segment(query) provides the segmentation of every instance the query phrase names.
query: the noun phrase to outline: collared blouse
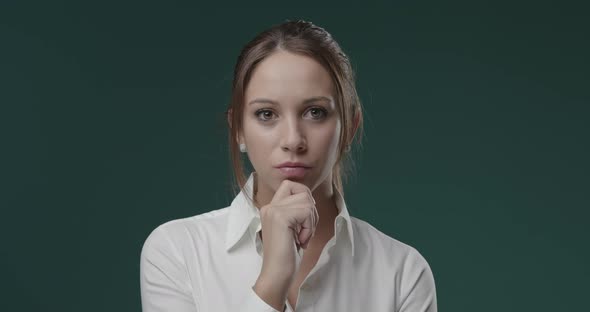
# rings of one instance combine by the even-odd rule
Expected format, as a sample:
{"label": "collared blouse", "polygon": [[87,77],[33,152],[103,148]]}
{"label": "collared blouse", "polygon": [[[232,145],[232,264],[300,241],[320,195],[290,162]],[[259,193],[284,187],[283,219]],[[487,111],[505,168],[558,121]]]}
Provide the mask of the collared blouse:
{"label": "collared blouse", "polygon": [[[262,267],[262,243],[260,237],[261,223],[258,209],[245,197],[247,191],[252,199],[253,172],[249,177],[243,190],[235,197],[230,206],[190,217],[169,221],[155,228],[143,243],[140,260],[140,283],[142,311],[147,312],[172,311],[177,312],[236,312],[278,312],[258,296],[253,288]],[[368,223],[349,215],[344,198],[334,186],[336,205],[339,211],[334,223],[335,233],[324,247],[316,264],[300,286],[296,304],[296,311],[311,311],[436,312],[437,303],[434,279],[429,264],[416,249],[383,233]],[[298,264],[305,249],[300,249],[296,255]],[[290,304],[285,300],[286,311],[294,312]]]}

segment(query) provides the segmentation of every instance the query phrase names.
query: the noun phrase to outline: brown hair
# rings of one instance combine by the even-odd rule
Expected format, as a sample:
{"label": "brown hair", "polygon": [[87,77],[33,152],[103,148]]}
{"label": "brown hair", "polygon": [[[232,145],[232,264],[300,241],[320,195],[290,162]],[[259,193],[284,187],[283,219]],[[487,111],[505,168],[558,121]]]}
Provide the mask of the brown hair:
{"label": "brown hair", "polygon": [[[346,183],[348,172],[352,172],[355,163],[350,159],[350,153],[345,153],[347,142],[352,146],[355,115],[359,118],[357,142],[361,143],[363,119],[361,103],[357,93],[354,80],[355,75],[348,57],[329,33],[322,28],[304,20],[292,21],[287,20],[260,33],[243,48],[237,60],[234,70],[231,101],[227,111],[230,128],[229,137],[230,155],[234,173],[234,197],[244,187],[248,176],[244,172],[242,159],[238,144],[239,135],[243,128],[242,121],[245,92],[253,71],[257,64],[270,55],[277,51],[282,50],[310,57],[322,65],[331,75],[336,91],[336,104],[342,125],[342,129],[338,146],[339,154],[332,173],[333,182],[340,193],[344,196],[342,177]],[[252,198],[248,198],[252,203]]]}

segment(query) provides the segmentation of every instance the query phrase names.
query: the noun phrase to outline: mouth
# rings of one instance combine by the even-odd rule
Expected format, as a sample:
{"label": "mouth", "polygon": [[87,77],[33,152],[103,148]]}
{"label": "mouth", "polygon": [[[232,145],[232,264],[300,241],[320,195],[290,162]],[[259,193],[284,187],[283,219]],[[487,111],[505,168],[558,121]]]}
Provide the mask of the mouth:
{"label": "mouth", "polygon": [[309,172],[311,168],[310,167],[296,166],[282,166],[284,167],[279,167],[277,168],[284,177],[288,179],[291,178],[295,178],[299,179],[305,177],[305,175]]}

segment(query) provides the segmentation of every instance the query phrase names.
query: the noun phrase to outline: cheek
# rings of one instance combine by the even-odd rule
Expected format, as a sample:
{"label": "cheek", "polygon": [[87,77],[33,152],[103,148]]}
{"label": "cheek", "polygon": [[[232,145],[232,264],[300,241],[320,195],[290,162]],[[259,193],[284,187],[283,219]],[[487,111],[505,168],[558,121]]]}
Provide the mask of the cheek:
{"label": "cheek", "polygon": [[325,136],[326,144],[330,144],[330,146],[337,146],[339,140],[340,132],[340,123],[341,122],[337,121],[329,127],[328,128],[326,132],[326,138]]}
{"label": "cheek", "polygon": [[256,146],[261,149],[267,148],[273,144],[276,140],[277,136],[277,131],[272,130],[267,127],[262,126],[258,125],[250,125],[250,127],[245,130],[245,137],[247,144],[252,146]]}
{"label": "cheek", "polygon": [[318,147],[326,153],[335,153],[337,150],[339,139],[340,133],[339,128],[332,125],[332,126],[326,128],[322,130],[317,132],[315,136],[317,138],[316,143]]}
{"label": "cheek", "polygon": [[257,145],[260,140],[268,140],[273,132],[268,130],[265,126],[260,124],[255,120],[249,116],[245,117],[243,126],[245,139],[248,144]]}
{"label": "cheek", "polygon": [[276,139],[275,136],[276,136],[275,132],[254,123],[248,123],[244,125],[244,131],[245,139],[248,150],[248,154],[250,158],[252,163],[263,162],[267,160],[272,150],[273,145]]}

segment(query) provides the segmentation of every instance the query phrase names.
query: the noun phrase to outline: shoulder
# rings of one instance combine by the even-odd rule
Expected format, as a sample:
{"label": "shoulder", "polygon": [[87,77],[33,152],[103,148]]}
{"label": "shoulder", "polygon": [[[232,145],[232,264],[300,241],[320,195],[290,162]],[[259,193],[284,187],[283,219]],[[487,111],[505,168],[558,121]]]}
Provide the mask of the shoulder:
{"label": "shoulder", "polygon": [[[380,278],[382,285],[390,286],[396,299],[396,311],[437,311],[436,292],[434,277],[429,264],[421,253],[414,247],[382,232],[367,222],[353,217],[355,248],[355,254],[360,256],[358,262],[368,258],[374,270],[374,274]],[[391,278],[383,280],[383,276]]]}
{"label": "shoulder", "polygon": [[165,250],[169,252],[181,252],[188,248],[194,248],[196,242],[201,241],[205,242],[208,238],[212,237],[217,239],[222,238],[227,225],[227,218],[230,207],[223,208],[214,210],[204,213],[188,217],[170,220],[159,225],[150,232],[144,242],[142,248],[142,256],[147,253]]}
{"label": "shoulder", "polygon": [[355,217],[351,217],[354,235],[355,244],[355,248],[361,254],[371,254],[382,257],[395,268],[403,270],[408,268],[429,269],[428,263],[421,253],[414,247],[391,236],[386,234],[369,223]]}

